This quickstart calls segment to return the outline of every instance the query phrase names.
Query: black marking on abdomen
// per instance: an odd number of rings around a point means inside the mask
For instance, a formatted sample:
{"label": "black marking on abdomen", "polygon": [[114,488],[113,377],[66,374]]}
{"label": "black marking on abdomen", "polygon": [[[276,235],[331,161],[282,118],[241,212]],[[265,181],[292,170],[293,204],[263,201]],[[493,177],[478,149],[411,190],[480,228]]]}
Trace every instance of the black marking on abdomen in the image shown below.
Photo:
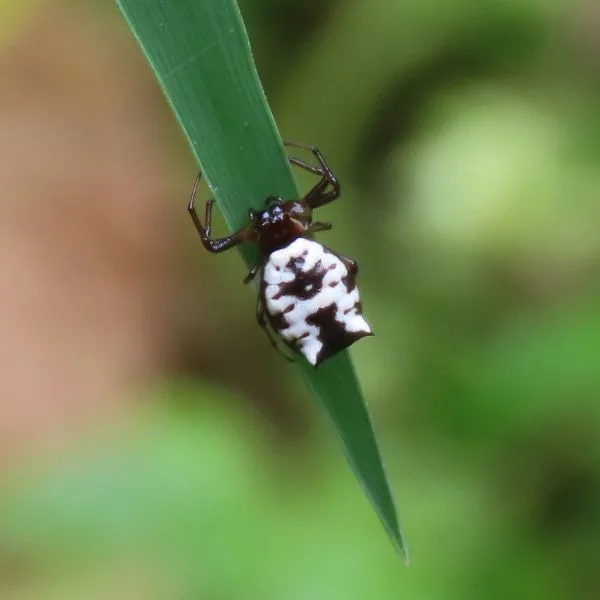
{"label": "black marking on abdomen", "polygon": [[307,271],[303,271],[299,269],[299,265],[295,261],[302,260],[302,264],[305,260],[300,257],[289,261],[287,267],[294,273],[294,278],[288,282],[283,282],[279,284],[279,291],[273,296],[273,300],[277,300],[284,296],[290,296],[303,301],[312,299],[321,291],[323,283],[323,278],[325,274],[320,258],[311,269]]}
{"label": "black marking on abdomen", "polygon": [[280,312],[275,314],[271,314],[267,309],[266,313],[267,319],[275,331],[279,333],[285,329],[289,327],[289,324],[283,313]]}
{"label": "black marking on abdomen", "polygon": [[368,336],[373,334],[364,331],[352,332],[346,330],[343,323],[336,320],[337,307],[335,303],[329,306],[321,309],[306,318],[308,324],[317,326],[320,332],[318,337],[323,345],[317,356],[316,365],[317,367],[323,360],[336,354],[340,351],[348,347],[363,337]]}
{"label": "black marking on abdomen", "polygon": [[346,288],[349,294],[350,293],[356,288],[356,275],[348,270],[347,276],[346,274],[343,278],[342,276],[342,281]]}
{"label": "black marking on abdomen", "polygon": [[362,306],[360,301],[357,301],[353,306],[343,311],[343,314],[347,315],[348,314],[353,311],[356,311],[357,314],[362,314]]}

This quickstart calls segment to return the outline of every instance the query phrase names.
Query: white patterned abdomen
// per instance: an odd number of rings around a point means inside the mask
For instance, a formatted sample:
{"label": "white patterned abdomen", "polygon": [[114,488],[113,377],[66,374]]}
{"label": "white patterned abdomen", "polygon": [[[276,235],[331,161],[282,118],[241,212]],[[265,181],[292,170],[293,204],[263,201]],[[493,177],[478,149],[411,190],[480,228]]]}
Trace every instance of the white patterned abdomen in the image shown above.
{"label": "white patterned abdomen", "polygon": [[371,329],[362,315],[358,289],[355,283],[355,272],[349,272],[347,263],[317,242],[299,237],[288,246],[272,253],[263,270],[263,294],[265,306],[271,324],[285,341],[301,352],[312,365],[318,365],[321,361],[343,349],[362,337],[371,334]]}

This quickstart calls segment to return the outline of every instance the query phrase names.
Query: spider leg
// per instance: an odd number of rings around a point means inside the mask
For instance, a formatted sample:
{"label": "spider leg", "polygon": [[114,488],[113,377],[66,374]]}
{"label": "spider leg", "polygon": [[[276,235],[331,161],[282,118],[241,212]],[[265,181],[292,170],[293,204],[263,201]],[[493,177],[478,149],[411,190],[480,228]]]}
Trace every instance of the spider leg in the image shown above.
{"label": "spider leg", "polygon": [[256,238],[256,233],[251,226],[247,226],[224,238],[212,239],[211,236],[213,200],[209,200],[206,204],[205,209],[205,225],[202,224],[195,208],[195,204],[197,189],[202,175],[200,171],[195,180],[188,205],[188,211],[199,234],[205,248],[210,252],[217,253],[225,251],[247,241],[251,241]]}
{"label": "spider leg", "polygon": [[260,263],[251,268],[246,276],[243,281],[244,284],[247,284],[251,282],[256,276],[258,272],[261,267]]}
{"label": "spider leg", "polygon": [[308,233],[313,233],[321,231],[327,231],[332,229],[332,223],[328,222],[324,222],[316,221],[310,225],[308,229]]}
{"label": "spider leg", "polygon": [[268,326],[267,320],[266,320],[264,307],[262,301],[261,295],[259,293],[257,297],[256,314],[256,319],[258,324],[265,333],[270,343],[275,350],[289,362],[295,362],[294,359],[286,355],[280,348],[276,342]]}
{"label": "spider leg", "polygon": [[[324,157],[317,147],[289,141],[284,141],[284,145],[305,149],[312,152],[319,162],[320,167],[316,167],[296,157],[289,157],[290,163],[322,178],[305,196],[304,200],[312,209],[317,208],[334,200],[340,196],[340,185],[337,179],[331,170]],[[326,192],[327,187],[332,188]]]}

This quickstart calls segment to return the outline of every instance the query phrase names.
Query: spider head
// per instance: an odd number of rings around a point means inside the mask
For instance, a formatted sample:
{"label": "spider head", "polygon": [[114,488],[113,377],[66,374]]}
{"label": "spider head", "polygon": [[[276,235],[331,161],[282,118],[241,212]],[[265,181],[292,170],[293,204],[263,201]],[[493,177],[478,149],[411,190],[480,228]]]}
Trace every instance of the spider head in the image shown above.
{"label": "spider head", "polygon": [[287,201],[280,197],[270,196],[265,201],[266,208],[261,211],[255,211],[251,217],[251,221],[257,232],[260,245],[264,252],[269,253],[288,244],[305,233],[312,221],[312,211],[306,204],[300,201]]}

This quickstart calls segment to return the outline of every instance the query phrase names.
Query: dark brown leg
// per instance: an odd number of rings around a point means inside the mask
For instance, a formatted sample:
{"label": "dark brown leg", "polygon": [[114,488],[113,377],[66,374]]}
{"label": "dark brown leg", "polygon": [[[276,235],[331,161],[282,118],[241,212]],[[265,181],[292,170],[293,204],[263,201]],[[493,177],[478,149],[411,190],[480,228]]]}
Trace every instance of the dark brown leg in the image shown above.
{"label": "dark brown leg", "polygon": [[258,265],[253,266],[250,270],[246,276],[243,281],[244,284],[247,284],[251,282],[256,276],[261,266],[261,264],[256,264]]}
{"label": "dark brown leg", "polygon": [[[316,184],[308,193],[304,199],[311,208],[317,208],[338,198],[340,194],[340,185],[337,179],[329,167],[321,152],[316,147],[295,142],[284,141],[284,145],[305,149],[311,151],[319,161],[320,167],[316,167],[302,160],[295,157],[289,157],[290,163],[321,177],[321,181]],[[330,192],[325,190],[331,185]]]}
{"label": "dark brown leg", "polygon": [[259,293],[257,298],[256,313],[256,319],[258,324],[265,333],[270,343],[275,350],[289,362],[295,362],[294,359],[286,355],[280,348],[276,342],[269,328],[265,315],[264,308],[262,304],[261,296]]}
{"label": "dark brown leg", "polygon": [[211,239],[212,209],[214,201],[210,200],[206,203],[205,212],[205,225],[203,226],[198,216],[195,206],[195,201],[197,189],[201,176],[200,172],[196,178],[192,191],[188,207],[188,211],[201,238],[204,247],[210,252],[217,253],[225,251],[241,243],[255,239],[255,232],[252,228],[248,227],[243,228],[229,236],[217,239]]}
{"label": "dark brown leg", "polygon": [[316,221],[311,224],[308,229],[308,233],[313,233],[323,231],[327,231],[332,229],[332,223],[326,222],[322,222]]}

